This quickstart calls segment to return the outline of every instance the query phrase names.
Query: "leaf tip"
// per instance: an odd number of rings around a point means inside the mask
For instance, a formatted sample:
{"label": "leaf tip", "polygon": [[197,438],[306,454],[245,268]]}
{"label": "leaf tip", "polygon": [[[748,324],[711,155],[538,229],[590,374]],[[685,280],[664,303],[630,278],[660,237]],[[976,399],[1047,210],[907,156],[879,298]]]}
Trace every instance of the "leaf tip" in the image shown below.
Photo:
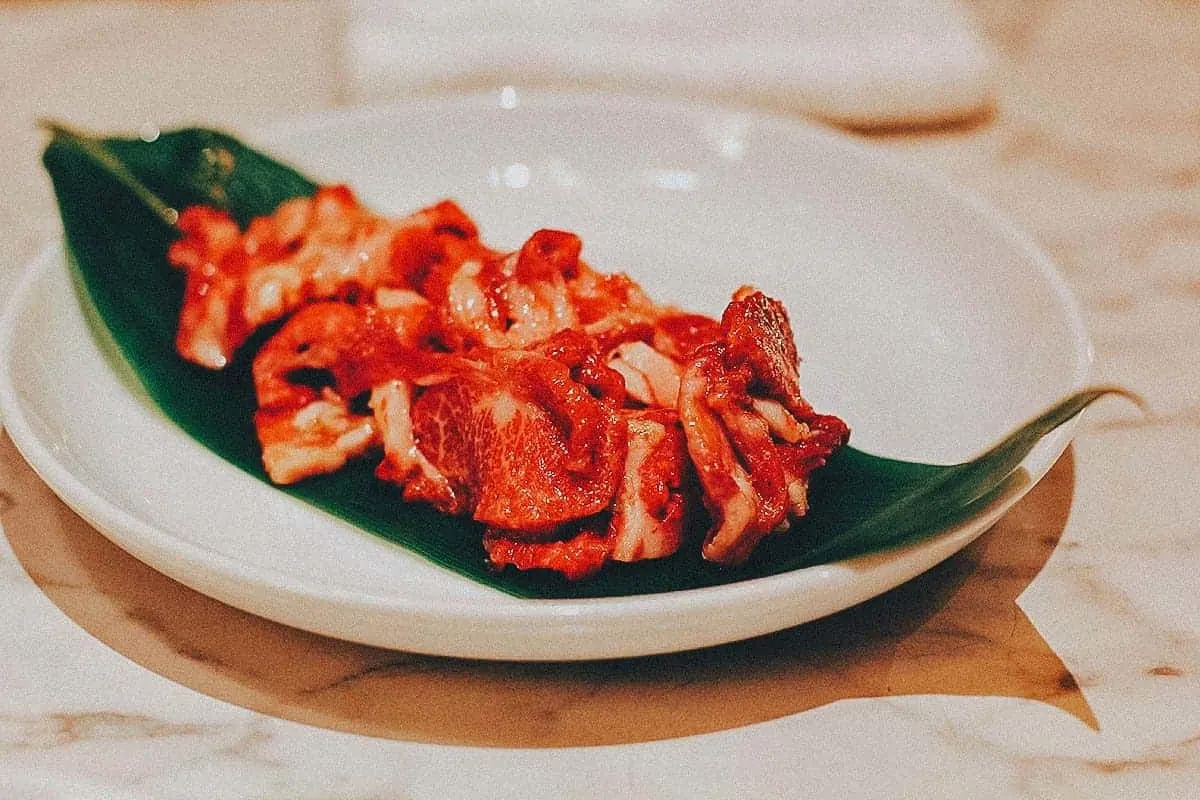
{"label": "leaf tip", "polygon": [[52,139],[63,138],[69,138],[80,139],[87,138],[85,135],[75,130],[63,123],[51,118],[41,117],[35,121],[36,127],[43,131],[50,134]]}
{"label": "leaf tip", "polygon": [[1138,393],[1124,387],[1113,384],[1091,386],[1078,394],[1090,396],[1085,405],[1090,405],[1097,400],[1107,396],[1119,396],[1135,405],[1145,418],[1153,420],[1159,417],[1146,400]]}

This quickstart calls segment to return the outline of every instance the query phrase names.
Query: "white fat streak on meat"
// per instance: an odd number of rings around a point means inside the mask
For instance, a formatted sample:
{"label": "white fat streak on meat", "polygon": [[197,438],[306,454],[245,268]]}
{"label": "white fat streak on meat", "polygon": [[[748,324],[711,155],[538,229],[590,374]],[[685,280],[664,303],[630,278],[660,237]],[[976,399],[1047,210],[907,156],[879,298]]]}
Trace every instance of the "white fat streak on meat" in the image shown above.
{"label": "white fat streak on meat", "polygon": [[631,561],[664,557],[673,553],[680,546],[679,538],[671,531],[665,529],[663,523],[647,508],[642,494],[643,482],[642,470],[647,458],[663,441],[667,434],[665,425],[652,420],[632,418],[628,423],[628,447],[622,481],[613,510],[612,524],[615,534],[612,558],[619,561]]}
{"label": "white fat streak on meat", "polygon": [[394,469],[399,483],[420,475],[445,490],[448,497],[451,493],[448,480],[428,459],[419,448],[413,434],[411,415],[411,391],[407,381],[391,380],[372,389],[369,404],[374,413],[383,443],[385,458]]}
{"label": "white fat streak on meat", "polygon": [[420,311],[430,305],[429,300],[413,290],[388,287],[378,287],[375,292],[375,304],[382,309],[412,311]]}
{"label": "white fat streak on meat", "polygon": [[[253,328],[280,316],[288,309],[304,301],[307,295],[314,297],[330,297],[336,295],[345,285],[354,283],[370,287],[385,279],[390,269],[391,242],[397,227],[379,222],[349,243],[329,241],[326,230],[316,229],[295,254],[252,270],[247,277],[243,314],[248,324]],[[334,233],[346,233],[335,229]]]}
{"label": "white fat streak on meat", "polygon": [[492,326],[490,302],[478,278],[482,265],[479,261],[472,260],[462,263],[452,277],[447,290],[446,310],[455,326],[475,334],[486,347],[499,347],[503,345],[502,339],[497,336]]}
{"label": "white fat streak on meat", "polygon": [[579,323],[568,293],[565,280],[561,275],[554,275],[551,279],[535,282],[534,291],[538,302],[537,311],[541,324],[531,328],[529,343],[546,339],[560,331],[575,327]]}
{"label": "white fat streak on meat", "polygon": [[338,470],[350,459],[364,453],[376,440],[376,430],[372,418],[351,414],[343,402],[329,399],[315,401],[297,410],[288,418],[260,431],[260,437],[270,437],[263,444],[263,463],[272,481],[279,484],[289,484],[305,478]]}
{"label": "white fat streak on meat", "polygon": [[[341,203],[330,198],[316,203],[302,197],[282,204],[271,217],[273,232],[281,244],[298,246],[294,254],[252,267],[243,279],[218,280],[209,287],[209,293],[195,309],[184,308],[181,329],[189,332],[178,343],[179,352],[190,360],[212,369],[224,369],[233,353],[228,324],[241,289],[241,317],[251,329],[278,318],[309,299],[334,297],[349,284],[370,289],[390,279],[392,242],[398,231],[430,224],[428,215],[422,212],[400,220],[377,218],[360,219],[357,208],[349,214]],[[250,228],[242,245],[252,257],[259,247]],[[216,270],[212,263],[191,268]]]}
{"label": "white fat streak on meat", "polygon": [[583,333],[593,337],[602,338],[611,333],[627,329],[640,324],[653,323],[654,317],[650,314],[623,309],[618,311],[614,311],[595,321],[582,326]]}
{"label": "white fat streak on meat", "polygon": [[[790,444],[796,444],[809,436],[810,430],[806,424],[798,421],[783,405],[774,400],[756,398],[751,400],[753,409],[766,423],[772,435],[781,441]],[[808,511],[807,494],[807,480],[787,470],[784,477],[787,482],[788,514],[790,518],[797,519],[804,516]],[[787,531],[790,524],[785,520],[773,529],[777,532]]]}
{"label": "white fat streak on meat", "polygon": [[224,254],[237,245],[241,232],[232,220],[210,222],[203,231],[205,255],[201,255],[189,248],[173,264],[187,271],[192,281],[196,274],[210,281],[205,286],[199,302],[186,303],[182,309],[176,344],[181,356],[210,369],[223,369],[228,363],[227,331],[230,310],[237,287],[232,281],[211,281],[219,272],[216,264]]}
{"label": "white fat streak on meat", "polygon": [[304,234],[310,223],[312,207],[312,198],[298,197],[282,203],[276,210],[273,215],[278,238],[282,242],[289,243],[299,240]]}
{"label": "white fat streak on meat", "polygon": [[772,435],[780,440],[791,444],[795,444],[808,436],[809,430],[807,425],[798,421],[784,406],[775,400],[758,398],[753,398],[751,402],[753,410],[766,422]]}
{"label": "white fat streak on meat", "polygon": [[622,359],[616,358],[609,361],[608,366],[623,377],[626,394],[632,399],[645,405],[657,405],[654,401],[654,394],[645,375]]}
{"label": "white fat streak on meat", "polygon": [[413,346],[417,345],[420,332],[433,304],[415,291],[382,287],[375,291],[376,306],[386,312],[386,319],[391,320],[391,328],[406,343]]}
{"label": "white fat streak on meat", "polygon": [[[704,557],[715,561],[725,561],[736,555],[739,542],[758,514],[759,500],[746,470],[737,458],[721,422],[705,403],[708,386],[707,378],[697,363],[683,374],[679,395],[679,412],[684,428],[687,447],[708,501],[715,506],[709,510],[717,519],[715,528],[709,533],[703,546]],[[725,483],[726,479],[733,482],[732,492]]]}
{"label": "white fat streak on meat", "polygon": [[[702,409],[706,419],[693,416],[691,404],[684,420],[690,452],[704,451],[717,454],[721,464],[727,457],[735,467],[729,473],[738,488],[738,494],[731,499],[721,502],[721,522],[705,544],[705,556],[718,560],[737,553],[743,533],[756,518],[760,501],[748,474],[738,459],[727,433],[733,433],[742,441],[768,442],[770,436],[787,443],[796,443],[809,433],[807,426],[797,421],[781,404],[769,399],[755,399],[751,401],[753,410],[732,410],[715,415],[704,405],[702,397],[693,405]],[[796,519],[807,514],[807,481],[789,472],[784,475],[787,482],[788,516],[773,527],[773,532],[785,532],[791,527],[787,518]],[[706,485],[706,493],[711,501],[718,500]],[[698,465],[702,456],[692,455]],[[697,379],[707,385],[702,376],[696,375]],[[685,413],[681,399],[681,417]],[[701,469],[701,483],[706,483]],[[732,516],[730,511],[743,511]]]}
{"label": "white fat streak on meat", "polygon": [[497,392],[486,407],[481,409],[478,403],[475,409],[477,413],[482,410],[490,414],[494,424],[497,428],[502,428],[512,422],[519,412],[519,401],[512,395],[506,392]]}
{"label": "white fat streak on meat", "polygon": [[[230,311],[236,287],[232,282],[219,280],[208,284],[201,300],[185,306],[182,310],[177,343],[177,348],[181,355],[196,363],[211,369],[222,369],[227,365],[231,354],[227,343]],[[217,269],[208,263],[197,268],[211,274]]]}
{"label": "white fat streak on meat", "polygon": [[[757,413],[743,409],[723,410],[719,416],[726,429],[732,434],[734,440],[743,443],[742,446],[753,446],[770,447],[774,446],[771,438],[772,428],[769,420]],[[786,515],[772,528],[772,532],[783,532],[788,530],[790,526]],[[789,500],[791,487],[789,483]],[[804,515],[802,509],[799,515]]]}
{"label": "white fat streak on meat", "polygon": [[807,497],[808,485],[807,480],[796,476],[788,471],[785,475],[788,482],[787,491],[789,502],[789,513],[792,518],[799,519],[807,514],[808,506]]}
{"label": "white fat streak on meat", "polygon": [[311,276],[317,296],[330,296],[337,293],[341,287],[350,282],[358,283],[366,287],[373,286],[386,278],[390,273],[391,243],[396,229],[389,225],[379,224],[372,230],[359,236],[355,242],[328,257],[316,260]]}
{"label": "white fat streak on meat", "polygon": [[619,345],[610,356],[609,366],[624,377],[628,394],[644,405],[671,408],[676,408],[679,392],[681,369],[674,361],[643,342],[635,341]]}
{"label": "white fat streak on meat", "polygon": [[703,546],[703,553],[706,558],[719,562],[740,560],[735,554],[746,530],[757,516],[759,501],[746,470],[739,465],[732,472],[732,477],[738,488],[737,493],[726,499],[721,506],[721,523],[709,536]]}
{"label": "white fat streak on meat", "polygon": [[290,304],[300,297],[303,287],[303,276],[293,263],[272,263],[253,271],[247,278],[246,296],[244,311],[248,324],[257,325],[263,321],[276,318],[285,313]]}
{"label": "white fat streak on meat", "polygon": [[179,349],[181,353],[199,365],[212,369],[223,369],[228,363],[229,358],[226,354],[223,342],[223,334],[225,325],[226,309],[222,307],[207,317],[203,325],[192,329],[192,334],[186,343],[181,343]]}
{"label": "white fat streak on meat", "polygon": [[560,275],[551,280],[532,281],[525,285],[511,278],[499,287],[498,295],[507,318],[508,329],[501,336],[504,343],[511,347],[522,347],[547,339],[558,331],[574,326],[576,320],[573,308],[568,299],[564,282]]}
{"label": "white fat streak on meat", "polygon": [[768,424],[762,417],[750,411],[738,408],[734,409],[724,410],[719,414],[719,418],[729,432],[733,434],[735,440],[742,442],[770,442],[770,433]]}
{"label": "white fat streak on meat", "polygon": [[522,283],[515,276],[516,253],[505,258],[499,268],[505,279],[496,290],[495,298],[490,298],[480,279],[482,265],[477,261],[464,262],[455,273],[448,288],[447,307],[452,320],[457,326],[475,335],[483,345],[493,348],[522,347],[548,339],[555,333],[575,326],[578,322],[563,276],[556,275],[547,280],[537,280]]}
{"label": "white fat streak on meat", "polygon": [[[674,310],[669,306],[656,306],[641,287],[631,281],[619,289],[624,295],[619,309],[609,315],[590,324],[586,330],[600,332],[606,330],[611,322],[617,325],[625,325],[644,322],[652,322],[662,314]],[[569,290],[572,296],[581,300],[602,300],[611,298],[611,289],[606,287],[608,280],[620,277],[628,278],[624,273],[604,274],[585,267],[579,270],[578,274],[569,281]]]}

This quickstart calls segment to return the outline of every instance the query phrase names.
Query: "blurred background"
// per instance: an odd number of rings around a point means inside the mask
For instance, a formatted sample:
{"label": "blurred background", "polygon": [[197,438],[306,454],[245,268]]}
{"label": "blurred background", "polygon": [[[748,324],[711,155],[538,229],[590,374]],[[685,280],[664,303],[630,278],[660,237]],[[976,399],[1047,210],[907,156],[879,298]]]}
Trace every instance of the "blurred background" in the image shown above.
{"label": "blurred background", "polygon": [[[848,703],[718,737],[670,741],[639,751],[555,751],[529,774],[554,775],[573,768],[611,796],[684,796],[688,787],[657,783],[667,762],[713,783],[695,796],[710,796],[745,780],[827,796],[1180,798],[1197,796],[1200,627],[1195,612],[1200,461],[1200,2],[1153,0],[440,0],[434,2],[229,0],[0,0],[0,301],[26,263],[61,234],[53,197],[40,163],[42,117],[105,133],[197,123],[238,131],[297,114],[417,95],[518,86],[651,92],[769,110],[830,124],[901,163],[941,174],[999,209],[1049,253],[1078,299],[1095,348],[1094,381],[1121,384],[1142,393],[1156,413],[1142,418],[1117,401],[1090,409],[1055,480],[1008,518],[1009,531],[1034,539],[1051,523],[1056,534],[1036,547],[1052,557],[1019,567],[1040,574],[1020,597],[1021,607],[1067,669],[1046,692],[1083,691],[1101,726],[1094,731],[1029,707],[937,696]],[[207,620],[173,640],[172,612],[121,594],[145,574],[103,562],[93,580],[76,560],[100,550],[46,550],[58,570],[28,575],[0,540],[0,586],[9,613],[0,617],[0,773],[42,768],[49,786],[71,772],[112,779],[99,789],[16,795],[20,797],[123,797],[111,787],[130,779],[144,797],[226,796],[283,797],[332,797],[312,774],[334,775],[361,797],[394,797],[403,781],[406,796],[440,797],[435,781],[450,773],[500,786],[514,775],[512,751],[462,751],[364,739],[282,723],[169,684],[103,646],[52,607],[38,583],[72,598],[126,641],[203,682],[241,669],[209,655]],[[65,514],[40,484],[32,506],[15,504],[11,485],[0,485],[0,511],[17,509],[34,520]],[[290,650],[250,624],[299,686]],[[336,675],[353,661],[316,655],[314,674]],[[969,659],[980,643],[955,635],[948,658]],[[992,593],[1024,572],[981,572]],[[357,677],[407,677],[371,665]],[[943,645],[896,651],[933,658]],[[945,668],[967,676],[964,660],[947,660]],[[11,447],[0,473],[20,462]]]}
{"label": "blurred background", "polygon": [[[995,75],[992,48],[981,40],[971,9],[954,0],[765,0],[749,4],[732,0],[625,0],[601,4],[570,0],[448,0],[436,3],[377,0],[210,2],[37,2],[0,5],[3,140],[19,149],[16,188],[33,190],[38,183],[36,117],[59,117],[75,125],[108,130],[191,121],[237,127],[302,111],[417,95],[513,86],[613,90],[697,97],[812,116],[857,129],[937,126],[981,117],[992,105]],[[15,211],[25,223],[53,218],[52,209],[41,203]],[[8,241],[1,256],[26,254],[33,243]],[[53,230],[17,224],[35,239],[49,238]]]}
{"label": "blurred background", "polygon": [[1200,235],[1200,13],[1195,4],[1158,0],[769,0],[748,3],[731,0],[619,0],[601,5],[574,0],[447,0],[437,3],[372,0],[201,0],[154,2],[0,2],[0,143],[6,156],[0,182],[0,294],[5,295],[18,269],[58,233],[55,207],[38,159],[43,142],[35,119],[48,116],[104,132],[194,122],[240,129],[296,113],[408,96],[504,86],[614,89],[695,97],[813,117],[842,127],[903,160],[932,168],[977,191],[1031,233],[1063,268],[1084,305],[1099,354],[1097,379],[1119,379],[1176,409],[1200,372],[1195,356],[1179,358],[1174,343],[1195,337],[1197,320],[1195,251]]}

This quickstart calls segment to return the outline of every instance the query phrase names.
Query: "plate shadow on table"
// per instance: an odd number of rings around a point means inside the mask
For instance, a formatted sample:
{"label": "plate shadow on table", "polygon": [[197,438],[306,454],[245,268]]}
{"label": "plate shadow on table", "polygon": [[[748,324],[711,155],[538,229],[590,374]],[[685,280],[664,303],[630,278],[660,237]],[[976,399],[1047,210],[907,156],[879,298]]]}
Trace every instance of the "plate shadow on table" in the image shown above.
{"label": "plate shadow on table", "polygon": [[30,576],[59,608],[93,635],[138,664],[194,690],[264,713],[337,730],[404,740],[509,747],[543,747],[617,744],[720,731],[798,713],[840,700],[917,694],[986,695],[1034,699],[1062,708],[1096,729],[1098,724],[1075,679],[1014,602],[1059,544],[1074,490],[1073,450],[1069,449],[1047,476],[990,531],[956,556],[891,592],[822,620],[752,640],[692,652],[632,659],[577,663],[484,662],[409,654],[339,641],[270,622],[208,598],[150,569],[115,546],[55,498],[4,438],[0,440],[0,479],[10,500],[1,517],[13,550]]}

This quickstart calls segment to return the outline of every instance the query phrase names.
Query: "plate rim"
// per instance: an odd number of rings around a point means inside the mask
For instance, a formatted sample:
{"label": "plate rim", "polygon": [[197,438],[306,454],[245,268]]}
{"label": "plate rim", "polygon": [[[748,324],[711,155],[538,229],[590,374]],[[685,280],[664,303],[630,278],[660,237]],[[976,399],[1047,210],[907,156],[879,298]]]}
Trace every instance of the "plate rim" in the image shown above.
{"label": "plate rim", "polygon": [[[391,596],[325,585],[236,558],[173,535],[133,515],[72,474],[37,435],[24,413],[11,370],[15,351],[17,325],[36,286],[57,263],[66,267],[66,248],[61,240],[47,245],[25,267],[0,316],[0,419],[23,457],[55,494],[117,545],[167,575],[192,586],[186,578],[151,561],[157,551],[179,554],[190,563],[198,561],[225,581],[247,584],[282,595],[286,601],[317,599],[447,624],[478,625],[501,619],[511,622],[544,621],[549,615],[563,622],[582,616],[612,622],[643,611],[647,605],[682,605],[684,611],[717,610],[787,594],[817,581],[827,583],[848,579],[875,563],[927,556],[933,558],[914,575],[937,564],[984,532],[1046,474],[1072,440],[1078,417],[1052,434],[1022,462],[1032,478],[1026,488],[1000,500],[967,521],[916,544],[880,553],[722,585],[656,594],[576,599],[519,599],[491,589],[507,602],[496,604]],[[520,91],[521,102],[548,103],[561,107],[616,102],[651,110],[702,117],[736,117],[788,129],[791,134],[819,138],[822,143],[906,180],[917,182],[974,215],[1036,268],[1056,300],[1074,344],[1074,374],[1070,376],[1071,388],[1081,388],[1089,380],[1094,355],[1080,306],[1060,271],[1036,243],[977,193],[955,185],[936,172],[901,163],[838,132],[795,117],[701,102],[607,92],[568,93]],[[498,100],[494,91],[416,99],[388,104],[312,112],[252,129],[244,137],[255,142],[318,128],[363,122],[419,107],[492,108]],[[687,648],[637,648],[633,656]],[[473,657],[519,659],[521,654],[493,656],[475,653]],[[408,647],[444,655],[462,655],[461,648],[453,652]],[[576,657],[566,652],[550,660]],[[249,607],[250,612],[279,619]],[[448,571],[456,580],[470,580]]]}

